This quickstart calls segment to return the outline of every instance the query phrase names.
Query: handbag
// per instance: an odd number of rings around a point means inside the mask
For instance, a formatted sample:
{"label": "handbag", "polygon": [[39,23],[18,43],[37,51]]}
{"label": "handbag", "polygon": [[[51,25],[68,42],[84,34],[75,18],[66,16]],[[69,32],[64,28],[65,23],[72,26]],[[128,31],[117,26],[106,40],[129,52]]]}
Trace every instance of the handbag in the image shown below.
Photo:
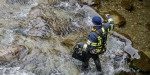
{"label": "handbag", "polygon": [[74,52],[73,51],[72,57],[80,61],[85,62],[86,60],[86,52],[84,51],[79,51],[79,48],[73,48]]}

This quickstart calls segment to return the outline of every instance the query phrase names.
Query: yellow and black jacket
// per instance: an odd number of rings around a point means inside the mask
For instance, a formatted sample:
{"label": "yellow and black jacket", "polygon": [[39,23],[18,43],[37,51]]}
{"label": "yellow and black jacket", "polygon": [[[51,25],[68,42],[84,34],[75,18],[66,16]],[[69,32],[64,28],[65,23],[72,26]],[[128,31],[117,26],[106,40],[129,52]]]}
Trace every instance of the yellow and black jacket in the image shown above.
{"label": "yellow and black jacket", "polygon": [[93,50],[97,53],[95,54],[99,54],[105,52],[106,48],[105,48],[108,35],[109,37],[110,29],[111,31],[114,27],[114,22],[111,17],[112,16],[108,17],[108,23],[104,23],[101,25],[93,26],[92,30],[89,35],[87,42],[88,43],[83,45],[83,50],[91,51]]}

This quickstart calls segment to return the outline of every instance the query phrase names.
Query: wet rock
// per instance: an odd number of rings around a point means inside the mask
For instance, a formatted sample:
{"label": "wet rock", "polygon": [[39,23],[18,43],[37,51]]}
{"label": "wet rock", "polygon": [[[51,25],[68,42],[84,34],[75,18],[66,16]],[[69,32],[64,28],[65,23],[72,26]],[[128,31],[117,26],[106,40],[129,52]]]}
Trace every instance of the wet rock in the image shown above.
{"label": "wet rock", "polygon": [[133,5],[131,1],[127,0],[122,0],[121,3],[121,7],[129,11],[133,11]]}
{"label": "wet rock", "polygon": [[138,59],[140,59],[140,55],[138,54],[138,50],[137,50],[134,48],[128,45],[129,46],[125,46],[124,51],[127,53],[131,60],[135,58]]}
{"label": "wet rock", "polygon": [[150,73],[150,66],[149,68],[150,64],[150,59],[147,55],[140,51],[139,54],[140,55],[140,59],[133,59],[131,62],[130,67],[134,69],[135,70],[140,70],[140,72],[145,73]]}
{"label": "wet rock", "polygon": [[126,52],[121,52],[123,53],[118,54],[120,53],[113,54],[109,56],[110,59],[114,59],[116,61],[122,61],[120,60],[124,59],[123,54]]}
{"label": "wet rock", "polygon": [[148,23],[144,26],[149,30],[150,30],[150,23]]}
{"label": "wet rock", "polygon": [[83,6],[83,9],[88,13],[91,18],[95,16],[101,16],[99,17],[103,20],[101,21],[104,21],[103,17],[98,13],[95,11],[96,10],[91,7],[87,6]]}
{"label": "wet rock", "polygon": [[113,30],[120,34],[124,36],[128,39],[132,41],[132,38],[127,34],[122,32],[116,28]]}
{"label": "wet rock", "polygon": [[21,60],[26,56],[28,56],[26,55],[30,52],[29,51],[25,46],[21,46],[23,49],[22,48],[18,54],[18,59]]}
{"label": "wet rock", "polygon": [[58,51],[60,50],[56,47],[52,50]]}
{"label": "wet rock", "polygon": [[24,66],[25,64],[24,69],[32,71],[36,68],[37,62],[36,60],[32,60],[30,61],[26,60],[29,62],[24,61],[27,63],[24,64]]}
{"label": "wet rock", "polygon": [[29,23],[32,27],[28,30],[30,31],[27,31],[27,35],[32,36],[43,38],[47,38],[50,37],[50,32],[48,26],[46,25],[44,20],[40,17],[37,18],[32,20],[31,19]]}
{"label": "wet rock", "polygon": [[40,12],[41,13],[39,8],[39,4],[38,6],[32,7],[29,13],[28,17],[32,19],[37,18],[35,17],[40,16]]}
{"label": "wet rock", "polygon": [[[150,51],[145,51],[144,53],[150,58]],[[150,47],[149,48],[150,50]]]}
{"label": "wet rock", "polygon": [[48,2],[50,5],[54,5],[59,3],[61,1],[59,0],[48,0]]}
{"label": "wet rock", "polygon": [[[126,22],[125,18],[120,14],[116,11],[115,10],[111,10],[111,11],[104,12],[104,14],[111,14],[114,21],[114,24],[118,26],[118,27],[122,27],[125,26]],[[105,18],[106,20],[106,17]]]}
{"label": "wet rock", "polygon": [[[48,9],[46,4],[40,4],[36,6],[31,9],[29,16],[31,20],[30,21],[28,25],[31,25],[32,27],[28,34],[28,35],[33,36],[43,37],[45,38],[49,37],[49,33],[50,35],[49,31],[51,31],[58,35],[66,35],[77,30],[78,27],[79,29],[79,26],[77,26],[72,22],[76,20],[74,18],[73,21],[70,17],[66,16],[66,12],[63,12],[61,8],[57,10],[58,9],[53,9],[53,7],[49,8]],[[76,12],[73,14],[72,15],[76,14],[75,16],[77,15]],[[80,15],[83,13],[85,12],[81,12]],[[58,13],[59,11],[59,15]],[[82,16],[84,16],[83,14]],[[48,11],[50,12],[47,12]]]}
{"label": "wet rock", "polygon": [[25,47],[20,45],[21,46],[10,46],[5,48],[1,50],[0,51],[0,60],[7,61],[9,61],[15,58],[18,58],[16,59],[20,58],[18,55],[19,52],[23,50],[24,50]]}
{"label": "wet rock", "polygon": [[7,3],[12,4],[21,3],[19,4],[24,4],[30,1],[31,0],[6,0]]}
{"label": "wet rock", "polygon": [[139,59],[140,57],[138,53],[138,50],[137,50],[131,46],[132,44],[132,42],[128,39],[121,35],[113,31],[112,30],[110,35],[113,36],[117,38],[121,41],[125,43],[124,51],[129,54],[127,55],[130,55],[131,59],[135,59],[133,58]]}
{"label": "wet rock", "polygon": [[95,6],[96,5],[100,5],[101,1],[102,0],[93,0]]}
{"label": "wet rock", "polygon": [[[127,39],[126,38],[123,38],[124,36],[120,36],[120,34],[117,33],[117,32],[114,32],[112,31],[110,34],[110,35],[120,39],[119,40],[126,43],[127,42],[128,43]],[[131,42],[129,41],[129,42]],[[129,43],[130,44],[130,43]],[[128,44],[127,45],[128,45]]]}
{"label": "wet rock", "polygon": [[30,11],[29,16],[28,14],[29,19],[30,20],[26,22],[27,26],[28,24],[29,30],[26,31],[26,35],[31,36],[43,38],[47,38],[50,37],[50,31],[49,27],[46,22],[44,18],[43,17],[47,15],[44,14],[44,16],[41,14],[45,12],[40,11],[42,10],[40,9],[47,5],[44,4],[40,4],[34,7],[32,7],[32,9]]}
{"label": "wet rock", "polygon": [[89,5],[99,5],[101,1],[102,0],[81,0],[81,3]]}
{"label": "wet rock", "polygon": [[135,75],[137,73],[131,72],[127,72],[121,71],[121,72],[114,75]]}
{"label": "wet rock", "polygon": [[73,45],[74,41],[75,40],[70,39],[66,39],[62,41],[61,44],[68,47],[72,47],[74,44]]}

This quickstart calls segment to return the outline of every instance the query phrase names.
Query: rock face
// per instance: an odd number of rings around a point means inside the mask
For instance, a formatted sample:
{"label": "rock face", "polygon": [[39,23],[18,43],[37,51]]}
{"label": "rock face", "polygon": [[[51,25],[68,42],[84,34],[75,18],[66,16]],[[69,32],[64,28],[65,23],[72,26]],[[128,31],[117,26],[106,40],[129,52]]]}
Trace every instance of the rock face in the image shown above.
{"label": "rock face", "polygon": [[32,27],[28,32],[27,34],[31,36],[38,36],[36,37],[46,38],[50,36],[50,32],[49,34],[50,31],[48,30],[48,26],[46,25],[44,20],[40,17],[37,18],[32,20],[31,19],[29,23],[33,26]]}
{"label": "rock face", "polygon": [[148,23],[144,26],[149,30],[150,30],[150,23]]}
{"label": "rock face", "polygon": [[115,24],[116,25],[119,27],[121,27],[125,26],[126,22],[125,18],[120,14],[116,11],[114,10],[110,10],[112,11],[105,12],[105,14],[111,14]]}
{"label": "rock face", "polygon": [[127,0],[122,0],[121,3],[121,7],[129,11],[132,11],[133,9],[133,5],[131,1]]}
{"label": "rock face", "polygon": [[15,58],[19,58],[19,52],[20,52],[25,49],[25,47],[20,45],[21,46],[10,46],[6,48],[5,48],[2,50],[0,50],[0,60],[9,61]]}
{"label": "rock face", "polygon": [[141,59],[133,59],[131,62],[130,67],[136,70],[139,70],[144,73],[150,73],[150,58],[145,54],[143,52],[139,52],[140,58]]}
{"label": "rock face", "polygon": [[102,0],[81,0],[82,5],[83,4],[94,5],[99,5],[101,1]]}
{"label": "rock face", "polygon": [[70,39],[66,39],[62,41],[61,44],[63,44],[65,46],[70,47],[74,46],[73,42],[76,42],[74,40]]}
{"label": "rock face", "polygon": [[[76,20],[71,18],[71,16],[70,18],[68,14],[66,17],[66,13],[60,10],[54,9],[52,8],[54,7],[49,8],[48,9],[46,4],[40,4],[38,5],[37,6],[32,8],[28,16],[29,16],[29,21],[27,22],[26,23],[30,29],[27,31],[26,35],[33,36],[37,37],[46,38],[50,37],[51,33],[52,32],[53,32],[58,35],[63,35],[68,34],[77,30],[79,27],[74,24],[73,21]],[[76,12],[71,15],[75,16],[84,17],[84,13],[82,10],[80,13],[76,13]],[[78,21],[78,23],[82,22],[80,21],[82,20]],[[66,8],[64,7],[64,9],[68,9]],[[70,14],[72,13],[67,13]],[[60,9],[62,9],[61,7]],[[61,14],[58,14],[59,13]]]}

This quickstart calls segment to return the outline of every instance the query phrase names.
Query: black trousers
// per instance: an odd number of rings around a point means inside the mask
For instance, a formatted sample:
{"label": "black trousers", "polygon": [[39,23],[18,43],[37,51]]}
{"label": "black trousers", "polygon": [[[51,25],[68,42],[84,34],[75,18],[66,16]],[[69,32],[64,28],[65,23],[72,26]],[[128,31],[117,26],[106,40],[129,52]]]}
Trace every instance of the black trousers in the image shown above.
{"label": "black trousers", "polygon": [[89,65],[89,60],[91,57],[94,61],[98,72],[101,72],[101,65],[98,54],[91,54],[90,52],[86,52],[86,61],[82,63],[82,67],[87,68]]}

